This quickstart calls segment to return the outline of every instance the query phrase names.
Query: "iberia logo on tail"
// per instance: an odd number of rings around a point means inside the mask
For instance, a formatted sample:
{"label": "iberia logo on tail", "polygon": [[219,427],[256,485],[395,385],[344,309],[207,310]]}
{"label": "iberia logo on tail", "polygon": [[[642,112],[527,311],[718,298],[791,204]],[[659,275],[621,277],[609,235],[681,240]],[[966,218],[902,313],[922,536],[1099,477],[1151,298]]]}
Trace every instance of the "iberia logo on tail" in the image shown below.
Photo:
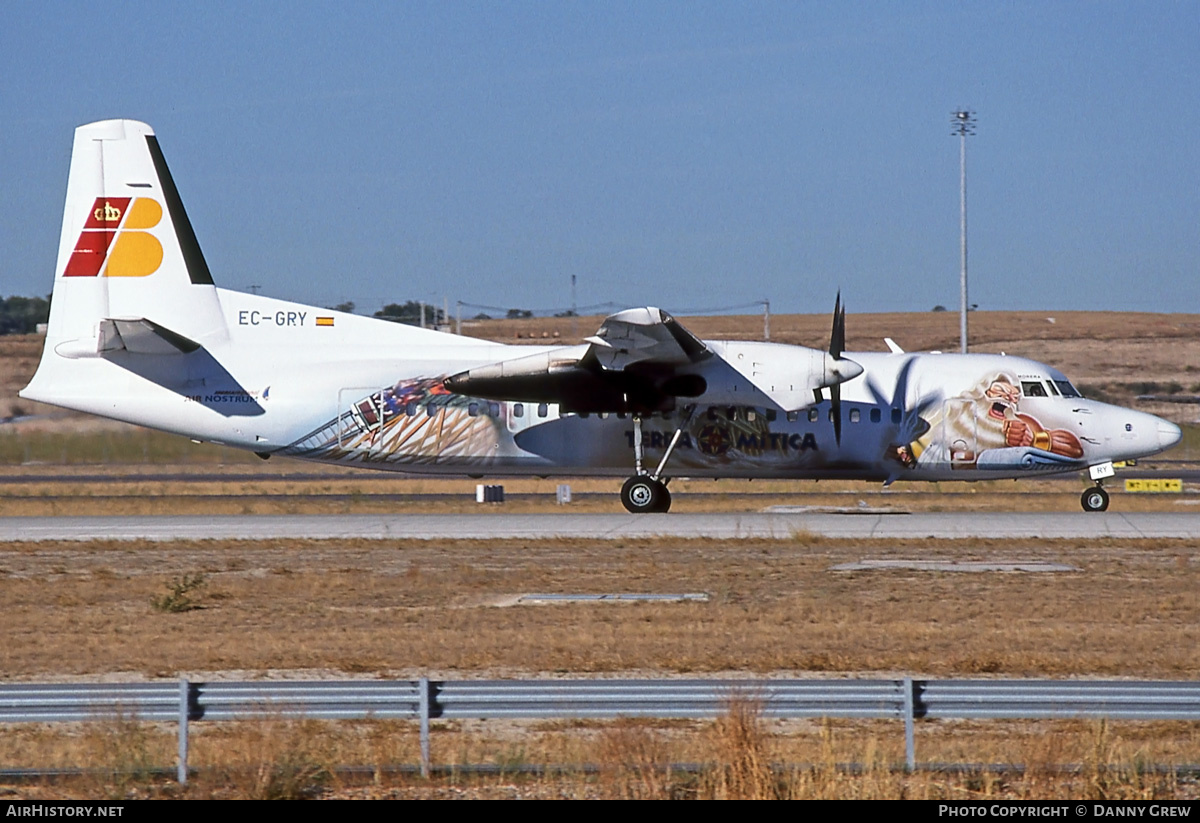
{"label": "iberia logo on tail", "polygon": [[157,237],[144,230],[154,228],[161,221],[163,212],[160,204],[152,198],[100,198],[96,199],[63,274],[67,277],[77,276],[84,277],[143,277],[154,273],[160,267],[163,257],[163,247]]}

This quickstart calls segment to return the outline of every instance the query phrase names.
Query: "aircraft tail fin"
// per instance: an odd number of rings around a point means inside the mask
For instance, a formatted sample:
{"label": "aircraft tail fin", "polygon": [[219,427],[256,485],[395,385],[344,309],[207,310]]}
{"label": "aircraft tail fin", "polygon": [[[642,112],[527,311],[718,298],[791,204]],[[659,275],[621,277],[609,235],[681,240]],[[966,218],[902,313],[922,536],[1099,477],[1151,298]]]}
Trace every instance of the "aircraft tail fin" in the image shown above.
{"label": "aircraft tail fin", "polygon": [[186,339],[202,341],[226,335],[219,300],[207,265],[153,130],[146,124],[129,120],[110,120],[85,125],[76,129],[53,291],[47,349],[64,345],[77,356],[85,350],[101,354],[113,330],[111,321],[140,320],[171,329]]}

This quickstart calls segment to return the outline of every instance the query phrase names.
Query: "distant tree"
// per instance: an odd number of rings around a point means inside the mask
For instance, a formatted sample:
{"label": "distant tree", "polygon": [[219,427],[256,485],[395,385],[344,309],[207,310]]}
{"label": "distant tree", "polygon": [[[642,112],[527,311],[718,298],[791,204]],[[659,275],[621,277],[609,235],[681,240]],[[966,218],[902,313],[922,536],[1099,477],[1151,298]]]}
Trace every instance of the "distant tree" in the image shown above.
{"label": "distant tree", "polygon": [[49,299],[14,296],[0,300],[0,335],[15,334],[27,334],[35,332],[38,324],[47,322],[49,313]]}
{"label": "distant tree", "polygon": [[508,319],[512,319],[533,318],[533,312],[529,310],[525,310],[513,308],[508,310],[506,317]]}
{"label": "distant tree", "polygon": [[568,309],[565,311],[553,314],[555,318],[568,318],[575,317],[578,315],[574,310]]}
{"label": "distant tree", "polygon": [[948,311],[944,305],[938,304],[933,307],[932,312],[943,312]]}
{"label": "distant tree", "polygon": [[[375,317],[391,321],[412,325],[421,325],[421,302],[409,300],[402,304],[393,303],[384,305],[382,309],[374,313]],[[446,322],[445,313],[435,306],[426,304],[425,311],[425,319],[427,324],[441,324]]]}
{"label": "distant tree", "polygon": [[492,319],[490,315],[482,312],[478,314],[472,319],[477,320],[490,320]]}
{"label": "distant tree", "polygon": [[330,308],[335,311],[353,314],[356,307],[355,302],[347,301]]}

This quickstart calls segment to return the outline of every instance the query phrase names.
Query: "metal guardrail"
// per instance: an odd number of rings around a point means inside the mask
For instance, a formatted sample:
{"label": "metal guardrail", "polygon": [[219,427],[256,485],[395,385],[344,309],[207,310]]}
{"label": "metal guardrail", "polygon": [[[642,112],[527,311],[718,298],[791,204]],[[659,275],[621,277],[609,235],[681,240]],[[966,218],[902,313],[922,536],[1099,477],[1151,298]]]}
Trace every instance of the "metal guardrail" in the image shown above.
{"label": "metal guardrail", "polygon": [[1082,717],[1141,720],[1200,720],[1200,681],[1088,681],[990,680],[933,680],[914,682],[917,717],[971,719],[1042,719]]}
{"label": "metal guardrail", "polygon": [[669,718],[712,718],[728,711],[731,699],[737,698],[754,703],[764,717],[902,717],[904,680],[656,680],[631,680],[451,681],[431,684],[438,717],[450,719],[481,718],[520,718],[525,719],[646,717]]}
{"label": "metal guardrail", "polygon": [[917,719],[1006,719],[1079,718],[1200,720],[1200,682],[1142,681],[952,680],[671,680],[527,680],[432,681],[432,680],[194,682],[187,681],[108,684],[0,684],[0,723],[89,721],[117,715],[149,721],[177,721],[179,729],[178,780],[187,783],[188,733],[190,722],[276,717],[413,719],[420,722],[422,775],[430,772],[430,721],[434,719],[614,719],[619,717],[714,718],[728,712],[734,700],[746,701],[764,718],[890,718],[904,721],[907,768],[915,769],[914,726]]}

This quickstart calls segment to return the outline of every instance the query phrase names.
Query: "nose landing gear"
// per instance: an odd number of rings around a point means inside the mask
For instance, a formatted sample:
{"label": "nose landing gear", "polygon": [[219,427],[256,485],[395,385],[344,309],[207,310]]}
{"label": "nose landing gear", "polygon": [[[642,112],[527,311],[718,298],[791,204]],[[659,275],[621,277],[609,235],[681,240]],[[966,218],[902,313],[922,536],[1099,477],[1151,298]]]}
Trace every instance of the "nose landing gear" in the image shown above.
{"label": "nose landing gear", "polygon": [[1097,485],[1084,491],[1081,498],[1082,509],[1088,512],[1103,512],[1108,508],[1109,502],[1109,496],[1097,480]]}

